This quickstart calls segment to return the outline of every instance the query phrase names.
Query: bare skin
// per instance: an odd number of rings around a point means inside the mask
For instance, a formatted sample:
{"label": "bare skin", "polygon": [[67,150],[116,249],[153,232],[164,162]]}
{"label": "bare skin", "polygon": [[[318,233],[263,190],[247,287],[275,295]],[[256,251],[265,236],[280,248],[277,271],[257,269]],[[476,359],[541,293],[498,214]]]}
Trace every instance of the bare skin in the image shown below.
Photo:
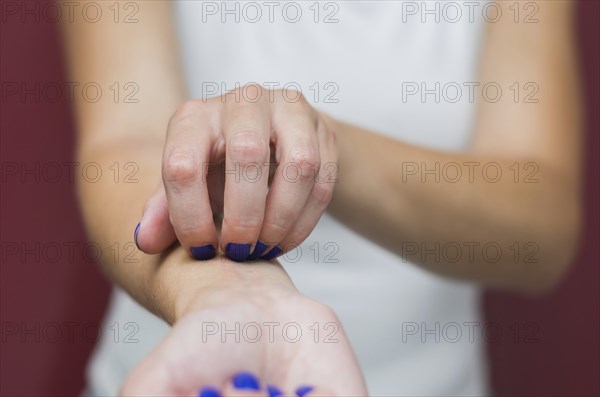
{"label": "bare skin", "polygon": [[[227,146],[227,123],[247,126],[240,163],[266,158],[271,143],[284,157],[298,155],[287,150],[297,144],[281,142],[287,128],[296,128],[304,139],[298,160],[339,163],[339,174],[336,186],[297,185],[302,191],[280,188],[275,198],[267,196],[265,183],[225,190],[223,196],[226,223],[220,239],[207,217],[209,186],[196,185],[200,207],[193,207],[180,188],[190,181],[176,172],[189,169],[169,162],[166,149],[175,141],[194,159],[206,159],[190,144],[196,140],[173,141],[179,121],[206,111],[207,105],[187,101],[179,65],[169,7],[164,1],[139,2],[143,17],[138,24],[116,24],[106,18],[95,24],[78,21],[64,25],[66,49],[72,81],[95,81],[105,88],[116,82],[135,81],[140,88],[137,105],[108,100],[75,103],[79,136],[78,156],[81,163],[97,162],[102,168],[132,163],[139,167],[136,183],[116,183],[109,177],[92,184],[82,180],[77,188],[91,239],[108,252],[117,242],[121,255],[104,263],[107,274],[146,308],[175,326],[172,336],[197,332],[194,319],[211,314],[210,298],[233,286],[244,291],[223,299],[225,319],[233,319],[240,302],[252,295],[259,303],[264,290],[252,288],[244,281],[247,276],[271,281],[270,288],[294,297],[299,313],[314,304],[297,294],[280,266],[258,262],[249,267],[227,262],[226,266],[212,266],[225,260],[219,257],[205,263],[191,260],[189,246],[208,241],[224,249],[228,242],[253,243],[259,238],[266,238],[271,246],[285,243],[300,244],[325,208],[353,229],[399,255],[407,255],[405,243],[495,242],[504,248],[516,242],[537,244],[539,262],[532,264],[503,256],[500,262],[484,267],[465,259],[451,264],[425,260],[418,254],[407,258],[434,273],[493,286],[535,293],[549,289],[559,281],[575,251],[580,220],[580,114],[572,26],[572,4],[564,2],[539,2],[539,24],[510,24],[510,18],[489,26],[482,56],[480,81],[496,81],[507,87],[514,81],[535,81],[539,86],[539,103],[529,106],[508,101],[479,104],[472,147],[465,153],[442,152],[407,144],[333,119],[305,104],[284,109],[296,125],[267,132],[265,126],[276,119],[256,114],[277,114],[276,104],[238,104],[214,110],[220,117],[213,127],[213,144],[221,137]],[[427,164],[457,162],[496,163],[505,171],[516,162],[537,164],[537,183],[524,184],[505,177],[495,184],[478,178],[472,183],[464,178],[455,183],[425,181],[415,178],[403,181],[399,172],[405,163]],[[122,260],[142,212],[143,225],[138,234],[138,245],[149,254],[161,251],[178,239],[182,241],[160,255],[136,254],[133,264]],[[246,230],[234,230],[240,219],[230,217],[248,210],[244,194],[264,198]],[[181,347],[169,338],[143,365],[151,366],[172,347],[174,365],[185,366],[185,358],[176,356]],[[185,216],[174,215],[176,211],[202,213],[204,225],[184,225]],[[136,392],[142,383],[136,374],[123,390]],[[224,364],[216,381],[223,382],[235,369]],[[324,136],[334,144],[323,152],[317,143]],[[293,387],[296,377],[291,370],[285,387]],[[273,353],[269,357],[284,366],[284,356]],[[362,382],[356,382],[353,394],[361,395]],[[289,198],[299,198],[299,202],[286,209]],[[335,318],[325,308],[323,318]],[[350,361],[350,347],[342,355]],[[268,219],[284,219],[280,225]],[[199,386],[191,380],[187,388]],[[351,364],[350,374],[358,370]],[[273,376],[268,370],[260,375]]]}
{"label": "bare skin", "polygon": [[[496,82],[505,88],[516,82],[537,82],[539,103],[530,104],[508,98],[496,103],[480,102],[470,152],[460,154],[435,151],[405,144],[346,124],[334,125],[333,130],[339,130],[340,176],[329,211],[357,231],[400,255],[407,242],[425,243],[427,248],[438,244],[473,242],[496,242],[506,253],[514,242],[535,243],[537,262],[515,261],[511,255],[505,255],[496,263],[483,266],[463,255],[463,260],[452,263],[424,258],[419,253],[406,257],[432,271],[451,277],[476,281],[486,285],[534,293],[545,292],[560,280],[576,251],[580,222],[580,171],[581,119],[573,27],[573,4],[568,2],[540,2],[539,24],[514,24],[509,17],[488,26],[480,70],[479,82]],[[442,178],[437,184],[431,176],[423,184],[420,173],[402,180],[401,170],[411,163],[432,170],[437,162],[441,167],[452,162],[460,164],[464,176],[454,183]],[[504,176],[497,182],[486,181],[482,174],[483,165],[497,163]],[[534,171],[537,182],[524,184],[525,176]],[[468,179],[469,163],[475,168],[473,182]],[[514,163],[521,169],[516,184]],[[510,15],[507,2],[504,6],[504,15]],[[378,199],[373,201],[372,191],[378,191]]]}
{"label": "bare skin", "polygon": [[[180,308],[182,314],[167,337],[130,376],[122,391],[123,395],[197,395],[198,390],[207,386],[219,389],[224,396],[242,395],[255,396],[266,396],[265,385],[275,385],[287,395],[293,395],[297,388],[306,385],[315,387],[312,395],[368,395],[361,373],[349,343],[339,320],[329,308],[299,294],[278,264],[259,261],[250,266],[237,263],[222,257],[203,262],[200,266],[181,249],[176,254],[178,262],[229,274],[218,280],[211,280],[211,285]],[[231,381],[232,375],[242,371],[249,371],[261,379],[261,391],[244,393],[234,390]],[[226,335],[224,330],[235,330],[236,324],[242,332]]]}

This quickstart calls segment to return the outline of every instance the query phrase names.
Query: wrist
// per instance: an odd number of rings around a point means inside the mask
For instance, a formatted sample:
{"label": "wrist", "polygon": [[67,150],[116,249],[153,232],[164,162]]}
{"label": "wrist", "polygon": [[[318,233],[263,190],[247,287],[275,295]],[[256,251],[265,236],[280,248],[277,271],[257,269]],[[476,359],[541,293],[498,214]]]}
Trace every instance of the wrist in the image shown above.
{"label": "wrist", "polygon": [[232,261],[223,256],[218,256],[210,260],[200,262],[190,258],[182,249],[183,255],[177,258],[179,270],[174,279],[166,280],[172,299],[172,310],[167,321],[173,323],[192,312],[200,311],[212,307],[243,301],[259,307],[267,307],[275,300],[282,300],[289,296],[295,296],[299,293],[283,269],[278,263],[260,261],[243,264]]}

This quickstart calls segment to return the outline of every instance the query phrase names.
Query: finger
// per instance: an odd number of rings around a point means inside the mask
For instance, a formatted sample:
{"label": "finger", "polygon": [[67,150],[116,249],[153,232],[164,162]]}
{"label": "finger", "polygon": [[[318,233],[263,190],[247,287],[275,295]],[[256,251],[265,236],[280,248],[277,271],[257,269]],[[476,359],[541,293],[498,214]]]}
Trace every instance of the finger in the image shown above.
{"label": "finger", "polygon": [[227,397],[269,397],[266,387],[255,375],[249,372],[239,372],[233,376],[223,389],[223,395]]}
{"label": "finger", "polygon": [[223,160],[222,162],[211,164],[208,168],[207,183],[211,206],[213,214],[222,214],[223,210],[224,200],[225,174],[225,164]]}
{"label": "finger", "polygon": [[267,394],[267,390],[255,391],[250,391],[238,390],[234,388],[230,387],[227,387],[225,391],[223,393],[223,397],[271,397]]}
{"label": "finger", "polygon": [[315,182],[318,177],[320,157],[319,143],[316,132],[316,121],[312,116],[312,111],[300,104],[291,104],[287,102],[278,106],[273,119],[273,126],[277,136],[277,147],[279,164],[267,197],[265,217],[260,235],[260,241],[277,247],[260,257],[264,259],[272,259],[280,250],[280,243],[293,227],[298,220],[308,201]]}
{"label": "finger", "polygon": [[168,204],[164,188],[162,182],[146,203],[140,222],[136,228],[134,234],[134,240],[138,248],[142,251],[148,254],[155,254],[163,251],[171,245],[176,240],[176,236],[173,227],[170,222],[169,217]]}
{"label": "finger", "polygon": [[[254,102],[233,100],[225,105],[223,121],[223,132],[226,144],[226,172],[224,198],[224,215],[221,233],[221,247],[228,257],[236,261],[243,261],[248,257],[258,237],[263,220],[268,183],[269,136],[271,128],[270,123],[270,110],[268,103],[264,103],[265,98]],[[262,97],[269,94],[261,93]],[[262,90],[259,86],[256,90]]]}
{"label": "finger", "polygon": [[163,167],[162,171],[171,222],[173,226],[177,237],[183,247],[194,257],[198,259],[210,259],[216,254],[217,237],[216,230],[213,220],[206,179],[207,168],[216,134],[210,126],[212,114],[207,105],[199,102],[188,102],[180,107],[169,123],[167,139],[163,156]]}
{"label": "finger", "polygon": [[198,394],[198,397],[222,397],[223,393],[218,389],[213,386],[205,386],[200,389],[200,390]]}
{"label": "finger", "polygon": [[175,395],[182,391],[177,388],[171,373],[165,365],[161,365],[159,361],[145,359],[142,363],[131,372],[122,386],[119,395],[122,396],[166,396]]}
{"label": "finger", "polygon": [[320,387],[316,387],[308,385],[304,385],[296,388],[294,396],[299,397],[333,397],[338,395],[326,389]]}
{"label": "finger", "polygon": [[319,123],[317,136],[319,141],[320,158],[322,159],[319,173],[309,197],[298,219],[287,235],[280,241],[280,246],[283,252],[287,252],[299,245],[308,237],[317,224],[326,209],[332,198],[334,187],[337,180],[337,150],[335,140],[335,135],[329,131],[326,125]]}
{"label": "finger", "polygon": [[276,386],[272,385],[267,385],[267,392],[269,397],[282,397],[286,396],[303,397],[309,397],[326,396],[328,397],[337,396],[337,394],[320,387],[316,387],[309,385],[303,385],[295,388],[293,392],[285,392],[280,388]]}
{"label": "finger", "polygon": [[267,385],[266,389],[269,397],[283,397],[285,394],[283,390],[279,387],[274,385]]}

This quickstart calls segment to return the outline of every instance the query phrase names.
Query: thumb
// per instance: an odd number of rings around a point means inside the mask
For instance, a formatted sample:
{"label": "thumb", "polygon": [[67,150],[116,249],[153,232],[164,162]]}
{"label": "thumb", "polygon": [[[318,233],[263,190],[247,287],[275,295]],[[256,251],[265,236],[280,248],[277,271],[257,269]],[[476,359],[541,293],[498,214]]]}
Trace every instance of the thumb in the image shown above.
{"label": "thumb", "polygon": [[141,220],[135,230],[134,235],[135,242],[138,248],[145,253],[152,254],[160,253],[170,246],[177,239],[169,218],[168,204],[166,195],[163,184],[161,182],[160,185],[146,203]]}

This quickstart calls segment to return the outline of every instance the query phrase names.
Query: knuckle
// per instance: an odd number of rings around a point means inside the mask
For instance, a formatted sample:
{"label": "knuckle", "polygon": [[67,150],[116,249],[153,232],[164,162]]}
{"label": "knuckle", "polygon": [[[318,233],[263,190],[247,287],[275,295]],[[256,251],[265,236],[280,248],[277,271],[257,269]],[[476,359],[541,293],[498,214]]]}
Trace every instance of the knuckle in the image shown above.
{"label": "knuckle", "polygon": [[229,145],[229,154],[235,159],[246,163],[253,162],[263,162],[267,156],[267,146],[263,142],[259,134],[251,131],[235,133],[230,140]]}
{"label": "knuckle", "polygon": [[321,182],[315,184],[311,193],[314,200],[320,205],[324,207],[329,204],[333,196],[333,187],[332,183]]}
{"label": "knuckle", "polygon": [[191,222],[186,222],[178,224],[172,220],[171,222],[176,228],[179,235],[184,236],[202,236],[205,230],[202,224],[195,224]]}
{"label": "knuckle", "polygon": [[254,232],[262,226],[262,218],[257,216],[225,215],[223,222],[230,229],[242,234],[249,231]]}
{"label": "knuckle", "polygon": [[284,236],[288,232],[295,214],[293,210],[288,208],[279,208],[269,217],[268,222],[265,222],[265,226],[264,228],[269,230],[273,234]]}
{"label": "knuckle", "polygon": [[237,87],[228,93],[234,95],[227,95],[226,98],[235,98],[237,103],[241,99],[244,101],[255,102],[263,98],[266,90],[264,87],[259,84],[255,83],[251,83],[240,87]]}
{"label": "knuckle", "polygon": [[318,174],[319,170],[319,157],[316,151],[313,147],[308,146],[304,147],[300,147],[294,149],[290,156],[290,162],[299,170],[301,179],[309,179],[314,177]]}
{"label": "knuckle", "polygon": [[171,224],[172,224],[179,239],[184,238],[187,240],[190,238],[197,238],[207,235],[205,234],[209,231],[212,224],[208,220],[209,218],[201,216],[191,217],[186,217],[181,219],[177,219],[172,216],[172,214],[169,214],[169,220]]}
{"label": "knuckle", "polygon": [[254,89],[260,92],[262,92],[266,89],[263,86],[257,83],[251,83],[243,86],[242,89]]}
{"label": "knuckle", "polygon": [[194,180],[199,173],[200,166],[194,154],[189,149],[173,148],[168,154],[163,164],[163,178],[168,182],[184,182]]}

